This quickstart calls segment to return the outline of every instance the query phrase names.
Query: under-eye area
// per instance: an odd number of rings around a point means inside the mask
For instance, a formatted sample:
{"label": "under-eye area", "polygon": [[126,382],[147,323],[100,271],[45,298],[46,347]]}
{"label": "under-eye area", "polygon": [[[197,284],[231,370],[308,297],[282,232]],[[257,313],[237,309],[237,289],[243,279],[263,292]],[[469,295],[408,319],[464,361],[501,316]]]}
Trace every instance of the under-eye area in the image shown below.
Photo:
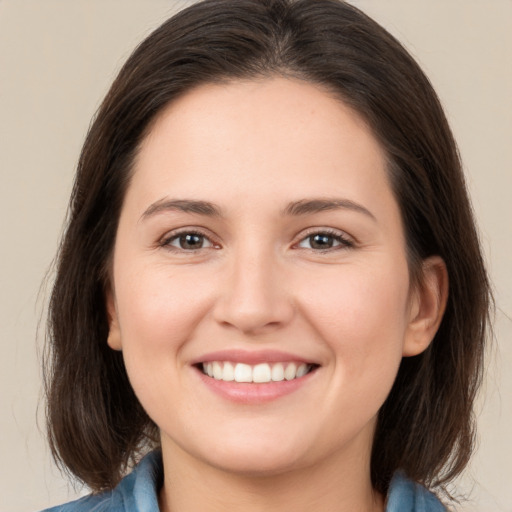
{"label": "under-eye area", "polygon": [[253,365],[242,363],[238,363],[227,361],[212,361],[208,362],[200,363],[195,366],[204,374],[214,379],[230,382],[249,383],[264,383],[284,381],[288,381],[301,378],[317,369],[320,365],[307,363],[289,362],[261,363]]}

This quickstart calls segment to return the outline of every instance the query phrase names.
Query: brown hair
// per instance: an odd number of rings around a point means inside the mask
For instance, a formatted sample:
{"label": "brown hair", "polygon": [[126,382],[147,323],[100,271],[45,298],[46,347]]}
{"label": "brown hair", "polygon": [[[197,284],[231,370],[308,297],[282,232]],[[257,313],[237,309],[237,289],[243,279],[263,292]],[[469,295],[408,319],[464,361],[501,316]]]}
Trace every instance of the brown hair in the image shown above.
{"label": "brown hair", "polygon": [[70,204],[68,225],[60,249],[48,320],[48,356],[45,361],[49,439],[55,459],[94,490],[112,488],[142,451],[158,443],[157,428],[142,408],[129,383],[121,355],[107,346],[108,325],[104,294],[120,211],[137,150],[155,116],[170,102],[197,85],[212,82],[278,76],[293,77],[326,87],[365,118],[387,153],[392,186],[401,210],[406,233],[411,274],[419,278],[422,259],[435,254],[445,259],[450,281],[450,294],[442,323],[430,347],[421,355],[403,359],[393,389],[381,409],[375,435],[371,465],[373,486],[385,494],[392,474],[400,467],[410,478],[430,486],[445,484],[462,471],[470,457],[473,441],[472,405],[480,381],[491,296],[456,146],[436,95],[424,73],[396,39],[355,7],[338,0],[205,0],[189,7],[172,17],[140,44],[123,67],[104,100],[89,131],[80,158]]}

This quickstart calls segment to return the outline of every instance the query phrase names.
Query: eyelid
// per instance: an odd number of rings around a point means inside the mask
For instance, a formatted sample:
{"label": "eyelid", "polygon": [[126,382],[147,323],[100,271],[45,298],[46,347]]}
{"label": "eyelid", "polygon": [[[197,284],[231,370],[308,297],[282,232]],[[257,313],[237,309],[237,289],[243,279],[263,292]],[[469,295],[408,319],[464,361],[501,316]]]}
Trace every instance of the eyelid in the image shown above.
{"label": "eyelid", "polygon": [[317,253],[322,253],[353,248],[356,244],[355,240],[345,232],[334,228],[330,228],[314,227],[315,228],[310,228],[300,233],[300,238],[294,245],[294,247],[298,247],[300,243],[301,243],[311,236],[318,234],[331,236],[339,242],[338,246],[322,249],[302,248]]}
{"label": "eyelid", "polygon": [[[187,253],[199,252],[206,249],[218,249],[220,246],[211,235],[206,233],[204,229],[195,227],[182,227],[168,232],[157,241],[158,246],[170,251],[176,252]],[[191,250],[183,249],[170,245],[170,242],[185,234],[189,234],[201,236],[209,242],[212,246]]]}
{"label": "eyelid", "polygon": [[[218,249],[222,247],[207,230],[193,226],[185,226],[168,232],[157,241],[158,246],[173,252],[182,253],[196,253],[208,249]],[[337,246],[324,249],[302,248],[311,251],[317,253],[323,253],[352,248],[356,245],[356,241],[349,235],[345,232],[339,229],[323,227],[311,227],[301,232],[297,237],[298,241],[293,244],[292,248],[300,248],[299,245],[309,237],[318,234],[331,236],[339,242]],[[204,247],[197,249],[183,249],[170,245],[170,242],[185,234],[192,234],[200,236],[207,240],[211,245],[208,247]]]}

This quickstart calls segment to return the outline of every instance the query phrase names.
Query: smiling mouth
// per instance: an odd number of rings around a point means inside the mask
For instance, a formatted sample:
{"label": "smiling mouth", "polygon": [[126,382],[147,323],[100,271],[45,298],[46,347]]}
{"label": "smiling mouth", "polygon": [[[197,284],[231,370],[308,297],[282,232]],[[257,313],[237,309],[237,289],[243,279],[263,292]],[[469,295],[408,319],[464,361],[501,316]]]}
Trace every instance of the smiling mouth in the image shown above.
{"label": "smiling mouth", "polygon": [[285,363],[261,363],[254,365],[224,361],[209,361],[196,366],[206,375],[214,379],[228,382],[249,383],[265,383],[294,380],[303,377],[316,369],[318,365],[313,364],[289,362]]}

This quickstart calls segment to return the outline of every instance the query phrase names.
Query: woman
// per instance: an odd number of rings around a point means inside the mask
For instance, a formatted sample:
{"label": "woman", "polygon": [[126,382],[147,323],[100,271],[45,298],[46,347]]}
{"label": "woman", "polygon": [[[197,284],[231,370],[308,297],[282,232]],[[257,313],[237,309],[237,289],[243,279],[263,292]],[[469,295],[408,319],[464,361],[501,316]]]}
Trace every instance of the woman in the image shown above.
{"label": "woman", "polygon": [[[357,9],[337,0],[208,0],[185,9],[150,35],[128,60],[110,90],[90,130],[82,152],[71,202],[69,224],[62,244],[49,318],[48,419],[50,442],[56,458],[96,494],[55,510],[306,510],[425,511],[445,509],[427,487],[441,489],[467,465],[473,444],[472,404],[480,379],[490,294],[456,147],[438,100],[423,72],[395,39]],[[123,475],[148,450],[150,454],[123,480]]]}

